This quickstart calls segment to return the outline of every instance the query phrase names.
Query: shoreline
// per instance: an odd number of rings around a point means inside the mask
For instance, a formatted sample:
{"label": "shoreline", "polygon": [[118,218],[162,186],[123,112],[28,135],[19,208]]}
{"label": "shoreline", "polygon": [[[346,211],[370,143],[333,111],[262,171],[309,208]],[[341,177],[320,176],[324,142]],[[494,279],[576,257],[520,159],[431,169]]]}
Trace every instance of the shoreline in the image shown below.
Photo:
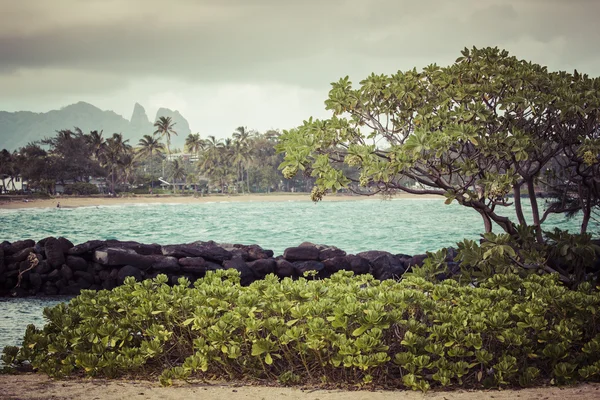
{"label": "shoreline", "polygon": [[171,387],[161,387],[158,382],[143,380],[77,378],[64,380],[53,380],[42,374],[27,373],[14,375],[0,375],[0,398],[8,400],[24,399],[92,399],[97,400],[140,399],[159,400],[182,399],[201,397],[208,400],[228,398],[230,400],[252,399],[273,400],[287,399],[334,400],[338,399],[351,400],[415,400],[419,399],[438,400],[478,400],[483,399],[506,400],[518,398],[529,399],[566,400],[588,400],[597,399],[600,394],[600,383],[587,383],[566,387],[542,387],[522,389],[487,390],[469,390],[457,388],[453,391],[434,390],[424,393],[406,390],[359,390],[325,389],[310,387],[257,386],[244,382],[221,382],[178,384]]}
{"label": "shoreline", "polygon": [[[223,195],[214,195],[202,197],[197,197],[182,195],[139,195],[132,197],[105,197],[83,196],[59,196],[47,199],[30,199],[25,196],[18,198],[0,197],[0,209],[50,208],[55,208],[59,201],[61,208],[69,208],[139,204],[196,204],[216,202],[260,202],[311,201],[309,193],[275,193],[271,194],[252,194],[227,196]],[[383,200],[379,194],[370,196],[333,194],[324,197],[322,201],[359,201],[373,199]],[[392,199],[442,199],[442,196],[426,195],[397,194]]]}

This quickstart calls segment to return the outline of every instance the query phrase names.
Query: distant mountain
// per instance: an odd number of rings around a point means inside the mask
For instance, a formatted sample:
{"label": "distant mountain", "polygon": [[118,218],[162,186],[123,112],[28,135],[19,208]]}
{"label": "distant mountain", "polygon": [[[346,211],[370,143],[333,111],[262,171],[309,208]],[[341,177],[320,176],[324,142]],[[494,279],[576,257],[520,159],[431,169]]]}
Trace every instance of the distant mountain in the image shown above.
{"label": "distant mountain", "polygon": [[[140,104],[136,103],[130,121],[112,111],[104,111],[86,102],[79,102],[58,110],[54,110],[44,113],[36,113],[27,111],[13,112],[0,111],[0,149],[15,150],[31,142],[54,136],[57,130],[79,128],[85,133],[94,130],[103,131],[105,137],[109,137],[114,133],[122,133],[124,138],[130,140],[130,144],[136,145],[141,137],[146,134],[152,134],[155,130],[144,109]],[[156,119],[161,116],[170,116],[176,124],[174,128],[178,135],[173,135],[171,141],[171,148],[183,148],[185,137],[191,132],[188,121],[177,111],[162,108],[157,111]]]}

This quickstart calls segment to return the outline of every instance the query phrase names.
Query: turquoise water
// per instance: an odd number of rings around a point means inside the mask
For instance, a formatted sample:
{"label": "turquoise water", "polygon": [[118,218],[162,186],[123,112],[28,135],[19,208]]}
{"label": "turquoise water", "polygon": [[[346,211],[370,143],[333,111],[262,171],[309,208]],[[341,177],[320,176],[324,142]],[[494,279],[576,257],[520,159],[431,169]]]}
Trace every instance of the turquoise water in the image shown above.
{"label": "turquoise water", "polygon": [[[42,239],[47,236],[64,236],[76,244],[93,239],[134,240],[145,243],[173,244],[202,240],[212,240],[229,243],[258,244],[280,255],[286,247],[295,246],[305,241],[336,246],[350,253],[372,250],[385,250],[394,253],[416,254],[453,245],[464,238],[477,239],[483,230],[482,220],[476,212],[456,204],[446,206],[441,199],[397,199],[391,200],[370,199],[359,201],[334,201],[315,204],[307,201],[267,202],[222,202],[191,204],[164,204],[48,209],[0,210],[0,240]],[[18,344],[28,323],[42,324],[42,308],[61,300],[33,299],[0,299],[0,347]],[[546,230],[555,226],[577,232],[578,219],[568,221],[561,215],[552,215],[545,224]],[[598,226],[591,226],[591,231],[598,232]]]}

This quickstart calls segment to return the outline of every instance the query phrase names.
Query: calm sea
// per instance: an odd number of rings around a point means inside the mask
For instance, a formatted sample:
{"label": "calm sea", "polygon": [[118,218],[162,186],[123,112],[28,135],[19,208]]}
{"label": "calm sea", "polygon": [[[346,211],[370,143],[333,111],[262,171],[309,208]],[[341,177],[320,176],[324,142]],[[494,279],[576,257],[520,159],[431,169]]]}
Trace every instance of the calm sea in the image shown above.
{"label": "calm sea", "polygon": [[[477,239],[484,228],[478,213],[455,204],[445,205],[441,199],[397,199],[391,200],[369,199],[360,201],[334,201],[315,204],[307,201],[261,202],[240,203],[226,201],[191,205],[163,204],[49,209],[0,210],[0,240],[41,239],[48,236],[64,236],[76,244],[93,239],[135,240],[144,243],[172,244],[206,240],[229,243],[256,244],[274,251],[276,255],[282,254],[286,247],[295,246],[305,241],[336,246],[350,253],[372,250],[385,250],[394,253],[417,254],[453,245],[464,238]],[[7,345],[18,345],[28,323],[43,324],[42,309],[65,299],[0,299],[0,350]],[[577,232],[578,219],[568,220],[561,215],[553,215],[546,221],[545,230],[555,226]],[[598,232],[598,226],[591,226],[591,231]]]}

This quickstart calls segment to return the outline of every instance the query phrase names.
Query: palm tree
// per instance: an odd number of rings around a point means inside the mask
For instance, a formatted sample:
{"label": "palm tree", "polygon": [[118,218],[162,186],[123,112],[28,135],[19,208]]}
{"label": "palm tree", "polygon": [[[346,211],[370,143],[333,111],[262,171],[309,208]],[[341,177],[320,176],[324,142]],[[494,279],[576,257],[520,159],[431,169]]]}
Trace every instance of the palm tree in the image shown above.
{"label": "palm tree", "polygon": [[186,137],[185,144],[185,148],[192,153],[196,154],[197,155],[200,150],[201,150],[203,146],[203,142],[201,138],[199,133],[195,133],[197,134],[190,134]]}
{"label": "palm tree", "polygon": [[168,158],[170,158],[170,144],[171,134],[177,135],[177,132],[173,128],[176,123],[172,122],[171,117],[160,117],[153,125],[157,128],[154,134],[158,134],[166,138],[166,142]]}
{"label": "palm tree", "polygon": [[184,181],[186,172],[184,166],[180,163],[178,159],[174,159],[171,165],[171,176],[173,183],[174,190],[176,193],[176,183],[179,179],[179,181]]}
{"label": "palm tree", "polygon": [[[141,147],[138,151],[138,155],[142,156],[149,159],[150,163],[150,170],[152,173],[152,161],[153,153],[157,153],[160,154],[164,148],[164,145],[160,142],[160,138],[148,135],[144,135],[142,139],[139,140],[138,145]],[[153,179],[151,174],[151,187],[153,187]]]}
{"label": "palm tree", "polygon": [[105,141],[103,137],[103,131],[98,132],[97,130],[93,130],[89,134],[85,136],[86,141],[91,148],[95,159],[98,160],[103,147],[105,145]]}
{"label": "palm tree", "polygon": [[101,155],[101,158],[104,165],[109,168],[109,173],[111,176],[111,190],[114,194],[115,186],[115,176],[118,169],[122,164],[124,156],[125,156],[131,152],[131,147],[127,142],[129,140],[123,140],[122,134],[114,133],[111,138],[106,139],[106,144]]}
{"label": "palm tree", "polygon": [[241,178],[243,188],[244,180],[244,169],[246,172],[247,189],[249,193],[250,191],[248,173],[248,165],[251,159],[251,143],[253,136],[252,132],[245,127],[239,126],[232,135],[235,144],[234,161],[239,172],[238,174]]}

